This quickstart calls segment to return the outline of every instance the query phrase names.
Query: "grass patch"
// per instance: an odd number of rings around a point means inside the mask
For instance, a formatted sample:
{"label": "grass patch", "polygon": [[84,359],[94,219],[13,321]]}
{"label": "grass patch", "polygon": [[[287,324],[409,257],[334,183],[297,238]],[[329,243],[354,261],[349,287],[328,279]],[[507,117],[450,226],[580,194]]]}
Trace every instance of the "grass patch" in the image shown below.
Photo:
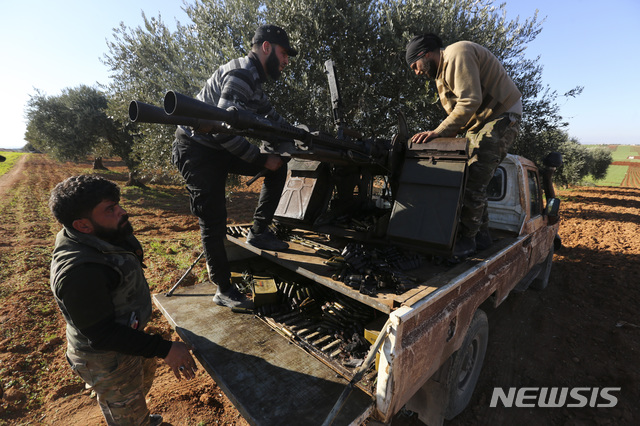
{"label": "grass patch", "polygon": [[607,170],[606,176],[602,179],[597,180],[591,179],[590,182],[597,186],[608,186],[619,187],[623,180],[628,170],[628,166],[616,165],[610,165]]}
{"label": "grass patch", "polygon": [[155,209],[177,211],[184,210],[188,203],[188,197],[186,192],[183,187],[174,186],[150,185],[145,188],[133,187],[126,187],[122,188],[122,196],[126,201],[127,205],[141,206],[147,209]]}
{"label": "grass patch", "polygon": [[182,239],[174,239],[170,241],[153,238],[155,239],[148,239],[144,242],[147,246],[146,251],[147,255],[164,259],[165,261],[173,263],[177,268],[187,268],[193,261],[192,254],[200,251],[200,241],[192,241],[188,238]]}
{"label": "grass patch", "polygon": [[639,155],[638,151],[638,147],[629,145],[618,145],[614,151],[612,151],[613,161],[640,161],[635,159],[629,159],[630,156],[637,156]]}
{"label": "grass patch", "polygon": [[0,162],[0,176],[8,172],[19,159],[22,156],[26,154],[24,153],[15,152],[9,151],[0,151],[0,155],[1,155],[7,158],[4,162]]}
{"label": "grass patch", "polygon": [[[185,238],[175,239],[168,241],[165,239],[151,238],[145,239],[142,243],[145,248],[145,263],[148,267],[145,273],[152,292],[165,288],[172,287],[175,282],[181,277],[197,258],[201,251],[201,243],[195,234],[192,236],[185,236]],[[198,267],[191,271],[198,279],[202,280],[206,278],[206,273],[205,262],[201,259]]]}
{"label": "grass patch", "polygon": [[14,291],[19,291],[26,288],[32,288],[35,283],[44,283],[48,285],[52,246],[34,246],[36,245],[24,249],[21,253],[8,253],[4,256],[0,265],[2,269],[0,273],[0,279],[3,283],[0,287],[0,298],[6,297],[9,292]]}

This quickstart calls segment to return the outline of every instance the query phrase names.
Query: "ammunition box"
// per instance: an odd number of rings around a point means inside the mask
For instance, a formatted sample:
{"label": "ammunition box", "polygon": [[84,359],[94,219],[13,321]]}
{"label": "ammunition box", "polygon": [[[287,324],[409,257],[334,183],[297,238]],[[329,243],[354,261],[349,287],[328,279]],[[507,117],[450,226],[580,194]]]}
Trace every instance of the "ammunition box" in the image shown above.
{"label": "ammunition box", "polygon": [[326,204],[331,195],[333,186],[327,165],[318,161],[294,159],[288,163],[288,176],[277,208],[275,212],[275,217],[280,223],[298,225],[302,223],[311,224],[324,212]]}
{"label": "ammunition box", "polygon": [[380,317],[365,325],[364,336],[366,340],[372,344],[374,344],[384,325],[388,317]]}
{"label": "ammunition box", "polygon": [[455,242],[455,237],[461,209],[465,184],[467,177],[468,139],[458,138],[451,141],[433,141],[428,144],[417,144],[409,147],[399,180],[399,184],[387,231],[387,237],[397,242],[413,245],[418,245],[427,251],[448,256],[451,252]]}
{"label": "ammunition box", "polygon": [[252,286],[254,305],[256,307],[278,303],[278,290],[274,279],[270,277],[265,277],[253,276]]}
{"label": "ammunition box", "polygon": [[[374,344],[384,325],[386,323],[387,317],[380,317],[365,325],[365,329],[364,334],[365,339],[373,345]],[[379,361],[380,353],[381,348],[376,355],[375,365],[375,369],[378,370]]]}
{"label": "ammunition box", "polygon": [[243,282],[243,277],[242,273],[235,272],[231,272],[231,276],[230,280],[232,284],[236,285],[244,283]]}

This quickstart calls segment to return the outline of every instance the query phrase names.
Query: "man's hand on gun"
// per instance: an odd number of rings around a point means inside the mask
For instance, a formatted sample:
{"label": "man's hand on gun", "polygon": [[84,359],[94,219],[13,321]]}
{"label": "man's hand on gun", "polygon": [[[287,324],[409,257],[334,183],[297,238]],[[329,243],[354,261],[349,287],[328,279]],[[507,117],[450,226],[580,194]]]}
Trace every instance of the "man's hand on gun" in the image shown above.
{"label": "man's hand on gun", "polygon": [[265,162],[264,167],[269,170],[272,171],[278,170],[285,163],[279,155],[271,154],[269,154]]}
{"label": "man's hand on gun", "polygon": [[433,131],[427,131],[425,132],[421,132],[416,134],[411,138],[411,142],[417,144],[427,143],[428,142],[433,139],[440,137],[440,136],[437,132]]}

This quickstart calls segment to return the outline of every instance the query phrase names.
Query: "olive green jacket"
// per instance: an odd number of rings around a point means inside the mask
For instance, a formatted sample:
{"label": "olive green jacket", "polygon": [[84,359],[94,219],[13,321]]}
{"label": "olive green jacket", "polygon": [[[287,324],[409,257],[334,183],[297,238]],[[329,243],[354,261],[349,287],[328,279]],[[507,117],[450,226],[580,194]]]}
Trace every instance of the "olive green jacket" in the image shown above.
{"label": "olive green jacket", "polygon": [[[115,322],[123,325],[142,330],[148,322],[151,316],[152,307],[149,287],[144,275],[141,261],[142,255],[142,247],[135,237],[130,236],[127,242],[133,251],[116,246],[91,235],[85,234],[65,227],[57,234],[54,252],[52,257],[50,281],[51,289],[67,323],[67,335],[68,345],[77,350],[89,352],[96,352],[90,345],[89,339],[81,333],[75,325],[60,296],[64,283],[64,276],[72,268],[81,264],[96,264],[105,265],[113,269],[119,277],[119,283],[111,293],[112,302],[115,310]],[[85,285],[91,285],[90,281]]]}

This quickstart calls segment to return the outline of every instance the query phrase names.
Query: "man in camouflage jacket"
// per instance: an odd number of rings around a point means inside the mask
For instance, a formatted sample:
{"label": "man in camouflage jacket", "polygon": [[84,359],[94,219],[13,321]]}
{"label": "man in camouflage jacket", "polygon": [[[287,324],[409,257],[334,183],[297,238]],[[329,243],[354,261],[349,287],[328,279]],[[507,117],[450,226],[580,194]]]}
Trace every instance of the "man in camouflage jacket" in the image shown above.
{"label": "man in camouflage jacket", "polygon": [[153,381],[157,358],[163,359],[171,368],[178,379],[194,377],[196,365],[185,343],[168,341],[157,335],[145,333],[144,329],[150,319],[152,307],[149,288],[143,272],[143,253],[141,245],[135,237],[126,212],[119,204],[120,192],[116,184],[96,176],[81,175],[68,178],[57,185],[52,192],[49,203],[52,213],[64,227],[57,235],[51,266],[51,289],[66,322],[67,350],[66,357],[71,367],[95,393],[108,425],[137,425],[160,424],[163,419],[158,415],[150,415],[145,398]]}

